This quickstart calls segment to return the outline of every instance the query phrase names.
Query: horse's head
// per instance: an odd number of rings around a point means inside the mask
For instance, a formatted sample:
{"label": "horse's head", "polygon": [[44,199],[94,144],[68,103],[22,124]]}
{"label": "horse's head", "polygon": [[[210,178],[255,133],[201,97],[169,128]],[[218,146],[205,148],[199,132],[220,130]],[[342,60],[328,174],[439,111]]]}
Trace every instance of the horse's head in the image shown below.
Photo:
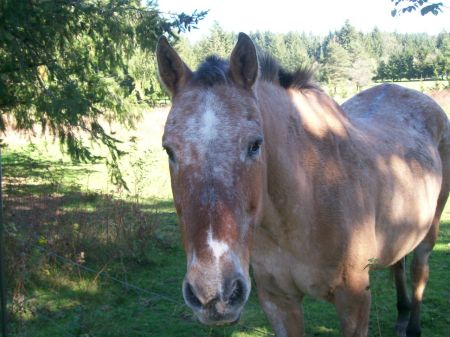
{"label": "horse's head", "polygon": [[265,174],[262,123],[253,88],[258,72],[258,62],[255,48],[248,36],[241,34],[228,63],[218,58],[207,58],[195,73],[189,69],[164,38],[160,39],[157,50],[157,56],[160,78],[172,96],[172,107],[168,117],[163,138],[163,145],[169,157],[172,188],[175,204],[181,227],[187,258],[187,272],[183,285],[183,295],[188,306],[192,308],[202,323],[219,325],[237,321],[250,292],[249,259],[253,228],[261,213],[264,178]]}

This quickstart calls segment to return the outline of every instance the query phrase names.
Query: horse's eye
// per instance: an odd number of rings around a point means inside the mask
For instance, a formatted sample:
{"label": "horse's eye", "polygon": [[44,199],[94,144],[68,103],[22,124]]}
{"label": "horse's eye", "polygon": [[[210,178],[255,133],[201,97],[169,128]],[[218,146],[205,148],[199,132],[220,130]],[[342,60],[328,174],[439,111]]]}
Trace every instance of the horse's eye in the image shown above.
{"label": "horse's eye", "polygon": [[260,138],[251,143],[250,144],[248,148],[248,156],[251,158],[255,158],[259,155],[262,142],[263,142],[262,138]]}
{"label": "horse's eye", "polygon": [[163,147],[166,152],[168,156],[170,161],[173,162],[175,162],[175,156],[173,150],[169,147],[165,146]]}

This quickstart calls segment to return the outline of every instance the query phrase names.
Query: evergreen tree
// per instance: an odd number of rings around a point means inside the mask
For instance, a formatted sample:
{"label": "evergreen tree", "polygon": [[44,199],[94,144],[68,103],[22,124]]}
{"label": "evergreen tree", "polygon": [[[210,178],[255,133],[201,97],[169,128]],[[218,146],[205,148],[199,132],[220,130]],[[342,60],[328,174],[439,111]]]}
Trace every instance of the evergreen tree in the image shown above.
{"label": "evergreen tree", "polygon": [[325,57],[324,72],[325,81],[331,85],[333,89],[333,93],[336,94],[338,85],[347,84],[349,77],[349,72],[351,65],[351,61],[350,56],[347,50],[338,43],[332,40],[328,45]]}
{"label": "evergreen tree", "polygon": [[356,85],[357,90],[359,90],[370,83],[375,75],[376,65],[376,59],[370,55],[368,48],[365,44],[364,37],[363,35],[358,33],[354,27],[347,20],[342,28],[336,34],[336,38],[338,42],[348,53],[351,65],[350,65],[347,73],[350,81]]}
{"label": "evergreen tree", "polygon": [[450,68],[450,32],[442,31],[438,36],[436,42],[436,46],[438,51],[436,61],[436,68],[435,70],[437,74],[441,79],[445,79],[449,80]]}
{"label": "evergreen tree", "polygon": [[151,1],[143,7],[140,0],[60,0],[56,1],[36,0],[0,0],[0,130],[5,131],[5,119],[7,115],[15,119],[14,128],[24,131],[32,131],[36,124],[55,135],[74,160],[90,161],[98,158],[86,143],[91,141],[106,145],[109,150],[109,164],[116,182],[121,182],[121,177],[117,167],[117,160],[122,153],[118,146],[118,140],[113,138],[102,126],[101,120],[115,120],[130,126],[135,118],[133,106],[155,98],[152,94],[160,88],[154,81],[156,72],[153,64],[146,66],[145,62],[152,62],[152,54],[159,36],[165,33],[175,37],[173,29],[187,30],[207,13],[196,13],[192,16],[181,14],[170,20],[162,18],[155,3]]}
{"label": "evergreen tree", "polygon": [[235,41],[235,34],[226,31],[222,28],[218,22],[215,22],[211,28],[209,36],[199,41],[195,48],[195,54],[197,58],[196,62],[197,64],[204,60],[207,56],[214,55],[225,58],[229,57],[234,45]]}
{"label": "evergreen tree", "polygon": [[378,59],[382,58],[384,54],[384,46],[382,34],[379,29],[375,27],[368,37],[368,43],[367,43],[370,49],[371,54]]}
{"label": "evergreen tree", "polygon": [[378,66],[377,73],[377,74],[375,77],[375,79],[383,81],[386,81],[393,80],[393,78],[391,70],[388,64],[388,63],[383,60],[381,60]]}
{"label": "evergreen tree", "polygon": [[285,34],[284,38],[285,50],[286,55],[282,61],[283,66],[288,70],[293,71],[297,69],[300,65],[305,63],[309,60],[306,47],[300,35],[292,32]]}
{"label": "evergreen tree", "polygon": [[182,37],[176,42],[175,47],[185,63],[192,69],[196,69],[199,60],[194,50],[194,48],[190,42],[186,37]]}
{"label": "evergreen tree", "polygon": [[338,43],[345,49],[350,53],[355,52],[354,49],[359,47],[355,47],[355,45],[360,43],[358,33],[354,27],[350,24],[349,20],[346,20],[343,27],[338,31],[336,33],[336,42]]}

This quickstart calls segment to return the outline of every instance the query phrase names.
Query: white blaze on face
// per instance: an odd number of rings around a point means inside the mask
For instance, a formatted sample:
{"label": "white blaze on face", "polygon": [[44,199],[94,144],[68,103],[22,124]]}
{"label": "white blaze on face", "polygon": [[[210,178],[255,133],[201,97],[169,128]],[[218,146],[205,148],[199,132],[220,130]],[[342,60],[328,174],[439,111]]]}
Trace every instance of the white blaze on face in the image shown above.
{"label": "white blaze on face", "polygon": [[207,239],[207,243],[209,247],[212,251],[216,260],[217,260],[229,250],[229,246],[225,242],[216,240],[213,237],[212,229],[211,228],[208,230]]}
{"label": "white blaze on face", "polygon": [[[228,117],[228,113],[223,111],[224,107],[219,98],[213,91],[204,91],[197,111],[189,117],[183,125],[184,150],[181,159],[182,163],[186,165],[195,165],[203,167],[209,163],[213,163],[211,173],[215,179],[231,190],[233,186],[234,177],[232,175],[232,169],[234,157],[238,148],[239,144],[235,144],[237,131],[232,125]],[[182,114],[181,110],[176,112]],[[210,159],[212,155],[215,159]]]}
{"label": "white blaze on face", "polygon": [[196,151],[201,155],[205,153],[209,144],[219,137],[219,128],[224,128],[218,114],[220,110],[220,104],[218,101],[216,96],[211,92],[205,92],[203,101],[200,107],[199,113],[192,116],[187,120],[185,131],[185,140],[190,144],[195,147]]}
{"label": "white blaze on face", "polygon": [[214,103],[212,98],[208,94],[205,110],[201,118],[199,133],[200,135],[200,140],[205,143],[208,143],[216,138],[218,134],[218,130],[217,129],[219,125],[219,121],[216,115]]}

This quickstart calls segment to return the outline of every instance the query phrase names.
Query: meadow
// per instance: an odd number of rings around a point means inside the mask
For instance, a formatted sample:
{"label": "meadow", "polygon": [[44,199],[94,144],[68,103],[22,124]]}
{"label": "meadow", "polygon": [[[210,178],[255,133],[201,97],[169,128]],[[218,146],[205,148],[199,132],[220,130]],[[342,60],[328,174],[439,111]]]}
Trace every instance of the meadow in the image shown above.
{"label": "meadow", "polygon": [[[116,125],[110,126],[118,138],[123,140],[122,148],[128,152],[121,164],[129,189],[119,188],[109,182],[107,169],[102,163],[86,164],[74,163],[60,151],[59,145],[48,134],[32,136],[9,132],[3,141],[2,151],[7,273],[10,320],[9,328],[11,336],[53,337],[58,336],[100,337],[137,336],[242,337],[273,336],[271,329],[259,306],[254,289],[238,325],[230,327],[208,328],[197,323],[190,310],[184,305],[181,293],[181,282],[184,276],[186,265],[171,196],[167,159],[161,145],[162,130],[168,109],[159,108],[145,113],[136,130],[125,130]],[[442,219],[439,240],[430,259],[430,280],[425,296],[422,319],[423,337],[441,337],[448,334],[450,322],[448,307],[450,292],[449,258],[450,254],[450,204],[446,206]],[[388,270],[373,270],[371,276],[371,286],[373,298],[369,331],[371,337],[392,336],[396,313],[394,284]],[[340,336],[339,324],[333,307],[325,302],[308,298],[304,304],[307,336]],[[450,115],[450,91],[432,93]],[[423,83],[411,84],[418,90]]]}

